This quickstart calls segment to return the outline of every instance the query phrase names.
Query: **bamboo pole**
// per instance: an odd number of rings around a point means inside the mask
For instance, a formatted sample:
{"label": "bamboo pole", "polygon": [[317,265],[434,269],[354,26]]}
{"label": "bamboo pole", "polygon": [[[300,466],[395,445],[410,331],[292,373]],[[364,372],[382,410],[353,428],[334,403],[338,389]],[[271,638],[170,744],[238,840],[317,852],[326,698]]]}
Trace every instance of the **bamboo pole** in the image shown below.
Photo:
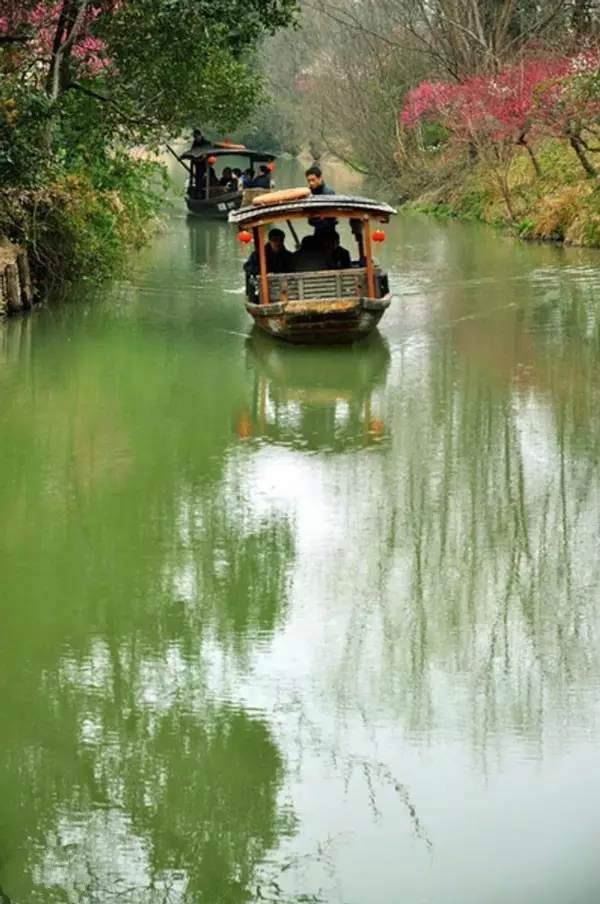
{"label": "bamboo pole", "polygon": [[261,304],[268,304],[270,300],[269,297],[269,289],[267,273],[267,265],[264,238],[264,226],[260,225],[255,231],[255,241],[258,241],[258,249],[261,296],[260,300]]}
{"label": "bamboo pole", "polygon": [[300,241],[297,233],[291,220],[287,219],[286,221],[287,225],[291,232],[296,246],[296,250],[300,248]]}
{"label": "bamboo pole", "polygon": [[375,275],[372,256],[371,227],[369,216],[365,216],[363,220],[364,224],[364,238],[367,276],[367,287],[368,297],[373,300],[376,296],[375,279]]}
{"label": "bamboo pole", "polygon": [[172,155],[187,171],[191,176],[191,167],[187,165],[183,159],[175,151],[168,143],[165,143],[166,148]]}

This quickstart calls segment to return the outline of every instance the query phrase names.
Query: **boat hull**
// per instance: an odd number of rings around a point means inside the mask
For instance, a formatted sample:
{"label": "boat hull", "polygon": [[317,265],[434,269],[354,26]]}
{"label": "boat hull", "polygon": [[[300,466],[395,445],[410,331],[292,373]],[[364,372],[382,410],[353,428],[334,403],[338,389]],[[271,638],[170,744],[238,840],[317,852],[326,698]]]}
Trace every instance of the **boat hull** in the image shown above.
{"label": "boat hull", "polygon": [[375,299],[361,298],[323,299],[303,301],[281,302],[263,305],[246,302],[246,309],[261,331],[279,340],[296,344],[325,345],[354,343],[368,336],[376,327],[391,301],[391,294]]}
{"label": "boat hull", "polygon": [[238,209],[241,205],[243,194],[242,192],[235,192],[208,198],[195,198],[188,195],[186,197],[187,206],[190,213],[199,216],[227,220],[230,212]]}

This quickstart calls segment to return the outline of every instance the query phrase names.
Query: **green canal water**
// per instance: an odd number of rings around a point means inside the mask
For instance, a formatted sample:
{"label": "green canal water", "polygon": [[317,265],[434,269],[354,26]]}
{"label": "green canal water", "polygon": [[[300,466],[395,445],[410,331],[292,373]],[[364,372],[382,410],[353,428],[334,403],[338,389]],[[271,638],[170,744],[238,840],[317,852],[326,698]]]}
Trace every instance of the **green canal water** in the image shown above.
{"label": "green canal water", "polygon": [[[133,261],[128,277],[98,290],[76,289],[70,302],[0,326],[0,883],[8,900],[24,904],[236,904],[267,901],[348,904],[595,904],[600,898],[600,254],[517,242],[488,230],[402,214],[389,227],[381,255],[398,298],[373,338],[355,349],[291,349],[254,336],[242,305],[241,250],[227,225],[188,220],[179,197],[154,243]],[[290,163],[279,168],[279,185],[299,183],[301,169]],[[338,172],[332,180],[342,189],[349,178]]]}

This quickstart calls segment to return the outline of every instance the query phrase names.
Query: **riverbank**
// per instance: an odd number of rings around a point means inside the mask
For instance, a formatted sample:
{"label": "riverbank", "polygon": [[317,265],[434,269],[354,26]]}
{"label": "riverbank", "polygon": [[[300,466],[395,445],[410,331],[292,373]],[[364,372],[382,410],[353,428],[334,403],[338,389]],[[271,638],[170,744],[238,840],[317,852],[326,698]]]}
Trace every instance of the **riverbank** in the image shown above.
{"label": "riverbank", "polygon": [[47,186],[29,189],[5,189],[0,196],[0,234],[25,250],[40,297],[61,290],[65,285],[82,278],[88,281],[98,281],[123,267],[131,251],[142,246],[154,232],[166,194],[167,182],[164,167],[158,162],[122,154],[104,161],[102,165],[62,174]]}
{"label": "riverbank", "polygon": [[531,158],[525,149],[518,150],[503,174],[491,168],[488,161],[469,161],[466,154],[461,158],[430,155],[418,184],[408,176],[400,179],[400,188],[409,207],[444,218],[454,218],[466,221],[476,221],[509,230],[521,238],[561,242],[569,245],[593,248],[600,248],[600,182],[584,174],[572,149],[563,142],[548,139],[535,149],[539,173],[532,167]]}
{"label": "riverbank", "polygon": [[13,244],[5,238],[0,235],[0,317],[10,314],[17,313],[33,306],[35,299],[34,287],[32,282],[27,251],[19,246]]}

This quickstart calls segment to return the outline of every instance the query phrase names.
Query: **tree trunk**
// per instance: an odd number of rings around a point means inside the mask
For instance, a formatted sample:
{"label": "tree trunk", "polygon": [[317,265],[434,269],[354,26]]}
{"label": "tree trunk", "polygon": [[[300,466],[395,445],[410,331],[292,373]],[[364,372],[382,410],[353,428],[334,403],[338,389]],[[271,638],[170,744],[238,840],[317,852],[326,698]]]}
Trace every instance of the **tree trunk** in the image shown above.
{"label": "tree trunk", "polygon": [[511,221],[515,221],[515,215],[510,194],[508,183],[506,177],[501,173],[497,171],[496,174],[497,180],[505,205]]}
{"label": "tree trunk", "polygon": [[68,74],[69,60],[72,48],[81,33],[87,9],[92,0],[63,0],[62,6],[54,36],[51,60],[46,83],[46,90],[52,102],[56,101],[65,88],[68,81]]}
{"label": "tree trunk", "polygon": [[597,171],[586,156],[583,146],[578,136],[570,135],[569,140],[571,146],[577,155],[583,168],[588,176],[591,178],[597,177]]}
{"label": "tree trunk", "polygon": [[542,170],[538,160],[532,148],[524,137],[520,143],[525,147],[530,158],[536,177],[541,178],[542,174]]}

